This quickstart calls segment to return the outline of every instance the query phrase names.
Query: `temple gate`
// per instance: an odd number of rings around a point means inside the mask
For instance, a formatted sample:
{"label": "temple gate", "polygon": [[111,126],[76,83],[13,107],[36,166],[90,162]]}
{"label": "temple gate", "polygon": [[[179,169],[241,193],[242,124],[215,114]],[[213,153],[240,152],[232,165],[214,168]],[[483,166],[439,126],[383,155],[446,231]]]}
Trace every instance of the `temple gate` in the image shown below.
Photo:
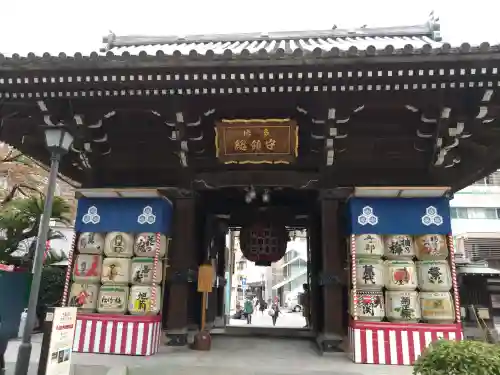
{"label": "temple gate", "polygon": [[[200,328],[201,299],[196,287],[198,265],[210,262],[214,267],[214,287],[206,306],[209,326],[222,326],[226,255],[223,240],[228,227],[245,228],[245,251],[262,265],[279,259],[286,227],[307,228],[309,234],[312,317],[313,333],[322,351],[338,350],[342,341],[348,341],[356,363],[411,363],[423,346],[437,337],[460,338],[460,317],[433,306],[458,306],[447,201],[457,191],[500,167],[498,120],[500,49],[487,43],[451,45],[440,40],[437,21],[433,17],[421,26],[281,33],[138,38],[107,35],[103,51],[88,55],[0,55],[0,139],[45,165],[50,161],[39,125],[70,127],[76,136],[73,148],[61,161],[61,176],[78,187],[79,208],[73,265],[68,274],[66,303],[81,305],[79,342],[75,341],[75,351],[151,355],[162,344],[186,346],[189,332]],[[144,340],[107,344],[118,333],[138,335]],[[264,231],[272,246],[252,243]],[[409,342],[393,355],[393,342]],[[412,324],[401,330],[401,319]],[[90,342],[99,333],[103,340]],[[390,347],[383,346],[387,333]]]}

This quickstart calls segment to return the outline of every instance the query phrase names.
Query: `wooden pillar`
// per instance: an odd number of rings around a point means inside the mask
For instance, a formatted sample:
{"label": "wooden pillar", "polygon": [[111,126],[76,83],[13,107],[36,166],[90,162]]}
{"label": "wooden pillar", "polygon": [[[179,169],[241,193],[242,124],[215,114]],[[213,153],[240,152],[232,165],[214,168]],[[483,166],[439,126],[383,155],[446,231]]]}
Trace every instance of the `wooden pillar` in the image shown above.
{"label": "wooden pillar", "polygon": [[308,236],[308,244],[310,257],[309,260],[309,267],[308,271],[310,274],[310,323],[311,327],[314,332],[322,332],[322,328],[323,324],[322,319],[323,306],[321,292],[322,294],[322,287],[319,278],[321,271],[321,263],[322,259],[321,246],[321,237],[320,216],[315,213],[311,213],[309,217]]}
{"label": "wooden pillar", "polygon": [[346,306],[342,306],[345,299],[343,296],[344,290],[343,283],[345,271],[344,270],[344,251],[341,247],[342,242],[339,223],[339,201],[331,198],[321,198],[320,203],[321,231],[321,258],[322,256],[320,279],[322,303],[323,311],[321,312],[322,318],[322,326],[318,336],[318,343],[322,351],[327,352],[337,351],[339,346],[342,342],[344,334],[344,329],[343,325]]}
{"label": "wooden pillar", "polygon": [[209,256],[211,264],[213,264],[216,278],[212,292],[208,296],[207,317],[207,327],[224,327],[224,314],[223,307],[224,287],[225,251],[225,246],[226,226],[224,222],[216,218],[207,219],[206,230],[207,248],[209,248]]}
{"label": "wooden pillar", "polygon": [[225,278],[226,256],[226,235],[224,232],[221,242],[218,247],[217,258],[217,285],[217,308],[216,317],[214,323],[214,327],[221,328],[225,327],[225,290],[226,282]]}
{"label": "wooden pillar", "polygon": [[167,280],[168,290],[166,294],[168,296],[167,323],[167,331],[168,345],[173,346],[182,346],[187,345],[187,340],[188,318],[191,314],[189,301],[191,301],[192,289],[196,287],[196,279],[198,264],[198,245],[197,241],[198,235],[196,228],[196,206],[194,197],[180,198],[174,202],[173,227],[173,231],[171,248],[169,252],[169,258],[170,266],[167,272]]}

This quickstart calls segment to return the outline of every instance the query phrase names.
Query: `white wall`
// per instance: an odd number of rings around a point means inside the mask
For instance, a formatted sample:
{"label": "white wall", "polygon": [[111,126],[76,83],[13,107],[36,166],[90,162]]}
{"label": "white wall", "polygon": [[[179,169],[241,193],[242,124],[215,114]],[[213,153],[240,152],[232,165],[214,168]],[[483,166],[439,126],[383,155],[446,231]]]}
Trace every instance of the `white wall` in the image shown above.
{"label": "white wall", "polygon": [[487,188],[482,186],[478,186],[476,190],[476,186],[472,186],[459,192],[455,194],[454,199],[450,203],[451,207],[500,207],[500,187],[491,187]]}
{"label": "white wall", "polygon": [[452,219],[451,221],[452,231],[454,235],[457,235],[465,233],[483,233],[500,232],[500,220],[473,219]]}
{"label": "white wall", "polygon": [[[455,194],[454,199],[450,201],[450,207],[469,207],[500,208],[500,187],[496,186],[484,186],[472,185]],[[464,233],[483,233],[500,232],[500,219],[452,219],[451,222],[453,234],[458,235]]]}

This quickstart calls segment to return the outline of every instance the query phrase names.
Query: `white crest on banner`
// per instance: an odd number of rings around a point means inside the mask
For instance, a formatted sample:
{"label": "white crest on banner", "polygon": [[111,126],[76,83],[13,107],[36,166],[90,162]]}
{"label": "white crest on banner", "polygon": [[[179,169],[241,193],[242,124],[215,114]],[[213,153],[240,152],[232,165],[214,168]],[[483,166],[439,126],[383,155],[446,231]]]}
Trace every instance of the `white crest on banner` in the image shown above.
{"label": "white crest on banner", "polygon": [[145,206],[143,210],[142,214],[139,215],[137,220],[139,224],[154,224],[156,220],[156,215],[154,215],[153,210],[151,206]]}
{"label": "white crest on banner", "polygon": [[378,224],[378,218],[374,213],[374,212],[373,208],[369,206],[364,206],[366,207],[363,207],[361,215],[359,215],[357,220],[359,224],[363,226],[368,224],[374,226]]}
{"label": "white crest on banner", "polygon": [[444,221],[442,216],[438,214],[437,208],[433,206],[430,206],[426,208],[426,214],[422,216],[421,221],[425,226],[435,225],[438,226],[442,225]]}
{"label": "white crest on banner", "polygon": [[90,206],[88,209],[87,213],[83,215],[82,220],[83,224],[98,224],[100,221],[100,215],[98,214],[98,210],[96,206]]}

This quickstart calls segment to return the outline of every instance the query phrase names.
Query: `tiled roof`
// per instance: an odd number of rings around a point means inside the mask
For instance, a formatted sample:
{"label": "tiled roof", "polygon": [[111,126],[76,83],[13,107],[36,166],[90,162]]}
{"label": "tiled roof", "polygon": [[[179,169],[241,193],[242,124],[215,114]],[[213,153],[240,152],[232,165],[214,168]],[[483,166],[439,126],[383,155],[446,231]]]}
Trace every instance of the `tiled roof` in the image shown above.
{"label": "tiled roof", "polygon": [[231,34],[178,36],[119,36],[111,34],[104,38],[105,47],[87,56],[77,53],[72,57],[62,53],[57,55],[29,53],[26,57],[17,55],[0,55],[0,67],[12,64],[30,62],[50,63],[57,62],[100,61],[113,63],[117,62],[126,63],[129,58],[152,59],[163,63],[171,59],[181,59],[191,61],[246,60],[261,60],[342,57],[417,55],[441,55],[500,52],[500,46],[485,42],[480,45],[472,46],[467,42],[456,46],[441,41],[439,25],[433,18],[423,25],[381,28],[334,29],[319,31],[277,32],[265,33]]}
{"label": "tiled roof", "polygon": [[399,27],[380,28],[336,29],[321,31],[212,35],[172,36],[161,37],[135,36],[117,36],[112,34],[102,39],[106,46],[100,50],[110,56],[159,56],[186,57],[202,59],[272,58],[297,57],[307,56],[318,57],[394,55],[399,54],[414,54],[488,52],[492,48],[487,42],[475,47],[465,43],[455,47],[441,41],[438,24],[432,20],[423,25]]}

